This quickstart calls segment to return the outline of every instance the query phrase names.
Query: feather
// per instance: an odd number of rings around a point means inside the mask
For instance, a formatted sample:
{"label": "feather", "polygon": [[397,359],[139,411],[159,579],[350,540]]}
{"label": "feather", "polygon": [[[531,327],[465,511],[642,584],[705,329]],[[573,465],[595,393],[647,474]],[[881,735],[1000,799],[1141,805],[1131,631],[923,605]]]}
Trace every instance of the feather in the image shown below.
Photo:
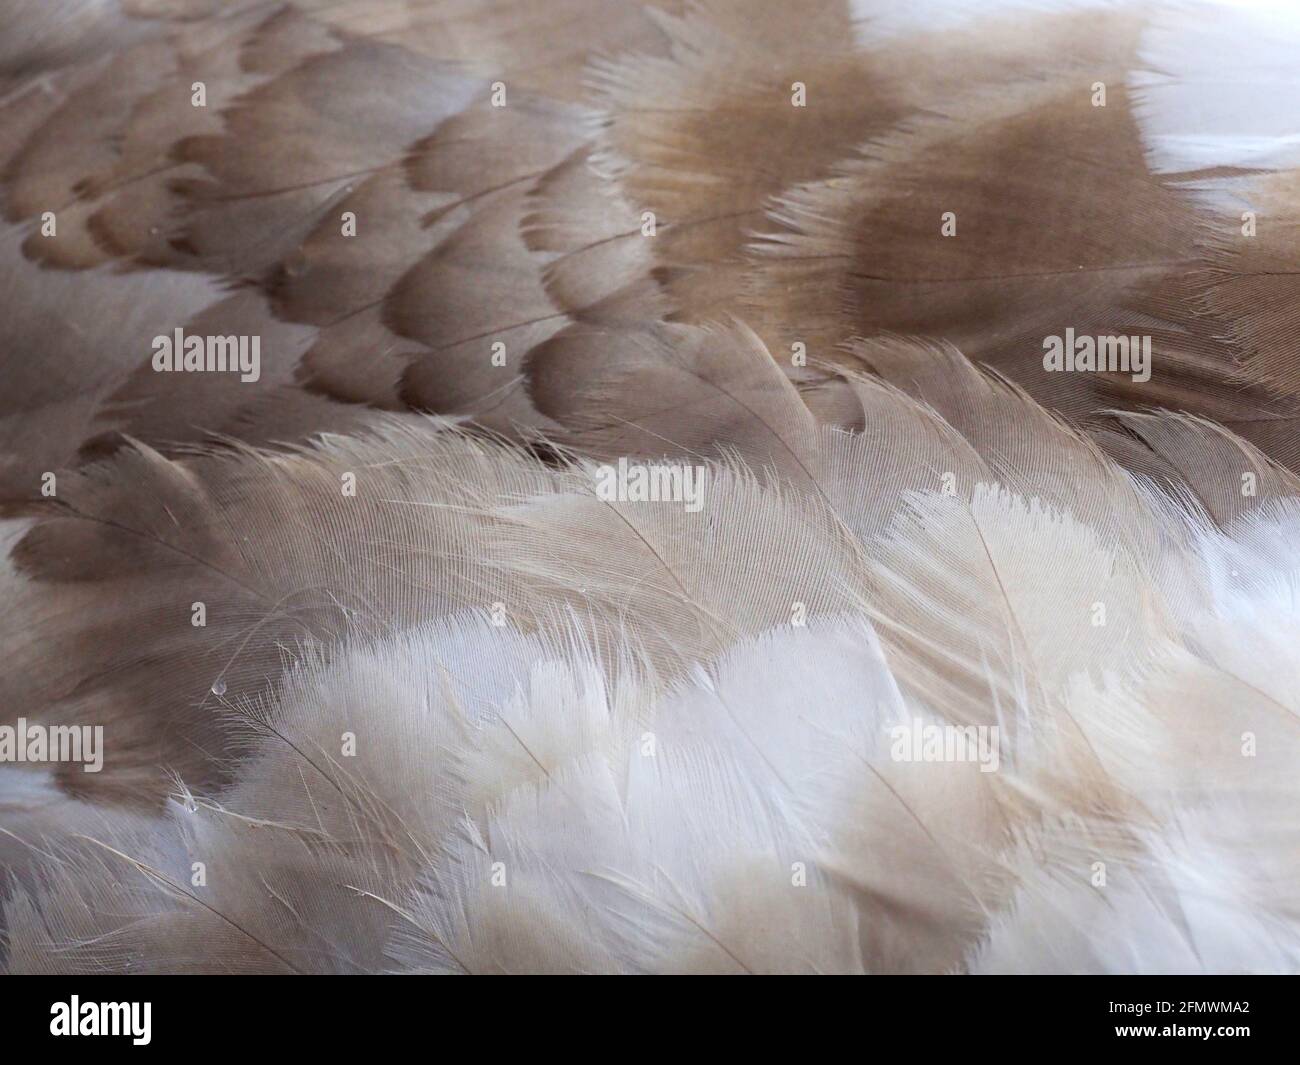
{"label": "feather", "polygon": [[[1192,205],[1147,172],[1139,134],[1123,87],[1123,73],[1136,45],[1136,29],[1125,20],[1104,19],[1077,43],[1067,66],[1049,75],[967,94],[870,141],[858,159],[845,159],[832,180],[794,188],[781,197],[775,217],[782,227],[764,237],[774,279],[800,307],[834,322],[839,339],[884,333],[924,335],[950,340],[972,358],[987,362],[1053,408],[1075,417],[1097,408],[1095,375],[1045,372],[1043,341],[1072,327],[1080,333],[1126,334],[1154,316],[1142,307],[1141,292],[1156,279],[1187,268],[1192,259]],[[1099,82],[1107,86],[1106,106],[1096,106],[1086,86]],[[1113,195],[1127,206],[1121,217],[1109,214],[1103,203]]]}
{"label": "feather", "polygon": [[6,229],[0,236],[6,250],[0,294],[0,314],[7,324],[4,352],[5,386],[0,402],[0,500],[9,505],[41,499],[42,475],[59,471],[74,463],[81,444],[97,432],[96,419],[105,403],[149,357],[151,337],[171,332],[179,317],[197,314],[218,300],[221,294],[209,278],[194,274],[154,271],[123,275],[102,268],[79,274],[43,271],[17,254],[15,244],[22,230]]}

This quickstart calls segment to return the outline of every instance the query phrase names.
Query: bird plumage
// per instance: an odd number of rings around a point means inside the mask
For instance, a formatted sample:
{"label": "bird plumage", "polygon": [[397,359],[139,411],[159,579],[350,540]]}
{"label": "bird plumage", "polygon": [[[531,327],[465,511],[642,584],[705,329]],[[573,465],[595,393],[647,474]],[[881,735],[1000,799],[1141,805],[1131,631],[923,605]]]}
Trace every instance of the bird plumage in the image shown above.
{"label": "bird plumage", "polygon": [[[0,57],[1,501],[3,515],[1,725],[103,727],[105,764],[0,764],[0,956],[12,972],[1040,972],[1293,971],[1300,967],[1297,811],[1297,469],[1291,239],[1300,209],[1283,102],[1234,127],[1231,104],[1261,91],[1250,63],[1210,58],[1225,33],[1248,51],[1269,23],[1207,7],[1036,5],[901,27],[889,5],[835,1],[495,4],[464,1],[9,3]],[[1151,374],[1048,371],[1042,342],[1066,330],[1151,338]],[[259,337],[260,373],[157,372],[149,343],[180,328],[186,335]],[[634,467],[676,498],[604,487]],[[1273,39],[1256,66],[1295,88]],[[1219,114],[1207,105],[1219,78],[1235,87]]]}

